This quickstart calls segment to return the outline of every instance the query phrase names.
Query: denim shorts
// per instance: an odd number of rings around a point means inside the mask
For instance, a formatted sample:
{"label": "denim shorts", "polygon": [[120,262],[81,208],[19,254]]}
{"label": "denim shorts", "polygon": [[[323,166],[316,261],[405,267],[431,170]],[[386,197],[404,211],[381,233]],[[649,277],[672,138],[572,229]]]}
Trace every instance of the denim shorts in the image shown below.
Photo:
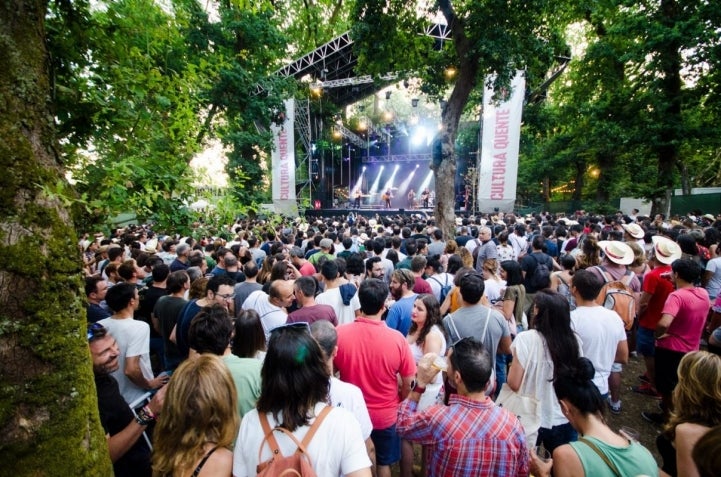
{"label": "denim shorts", "polygon": [[655,335],[653,330],[647,328],[639,327],[636,334],[636,349],[639,354],[646,357],[651,357],[655,356]]}
{"label": "denim shorts", "polygon": [[375,445],[376,461],[376,465],[391,465],[399,461],[401,456],[401,440],[396,430],[395,424],[388,428],[379,430],[374,429],[371,433],[371,439]]}

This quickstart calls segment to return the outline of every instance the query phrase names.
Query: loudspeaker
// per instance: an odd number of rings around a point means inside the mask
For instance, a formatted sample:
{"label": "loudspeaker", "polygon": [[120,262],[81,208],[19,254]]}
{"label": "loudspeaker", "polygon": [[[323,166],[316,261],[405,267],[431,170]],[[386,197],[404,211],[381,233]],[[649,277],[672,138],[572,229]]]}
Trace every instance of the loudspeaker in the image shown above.
{"label": "loudspeaker", "polygon": [[400,214],[404,214],[405,213],[405,209],[404,208],[400,208],[399,211]]}

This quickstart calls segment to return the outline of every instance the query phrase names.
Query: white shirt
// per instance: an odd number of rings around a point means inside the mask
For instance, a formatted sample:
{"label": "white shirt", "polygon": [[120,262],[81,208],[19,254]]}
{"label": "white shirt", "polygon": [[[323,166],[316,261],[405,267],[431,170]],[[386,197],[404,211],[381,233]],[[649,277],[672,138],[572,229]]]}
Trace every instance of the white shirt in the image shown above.
{"label": "white shirt", "polygon": [[362,392],[358,387],[350,383],[344,382],[335,377],[331,376],[330,381],[330,396],[331,404],[335,407],[341,407],[351,412],[359,423],[361,429],[361,433],[364,440],[369,438],[373,429],[372,424]]}
{"label": "white shirt", "polygon": [[270,333],[273,329],[286,323],[287,319],[287,313],[281,308],[269,302],[269,295],[261,290],[256,290],[249,295],[243,303],[242,310],[255,310],[259,315],[267,340],[269,339]]}
{"label": "white shirt", "polygon": [[619,343],[627,340],[623,322],[620,317],[615,311],[607,309],[602,306],[578,306],[571,314],[571,327],[578,334],[582,343],[583,355],[591,361],[596,371],[593,380],[602,395],[608,393],[608,380]]}
{"label": "white shirt", "polygon": [[[319,477],[336,477],[370,467],[371,463],[368,457],[365,444],[358,421],[349,411],[340,407],[334,407],[321,424],[307,448],[309,458],[314,469]],[[261,463],[269,460],[273,454],[267,444],[263,444],[264,436],[257,409],[253,409],[243,417],[233,453],[233,477],[246,477],[255,476],[258,463],[259,450],[263,447],[260,457]],[[296,444],[285,434],[276,431],[275,436],[281,452],[285,457],[291,455],[297,448]],[[304,426],[293,431],[294,436],[300,441],[304,438],[310,426]],[[267,415],[271,429],[278,424],[273,415]],[[315,407],[316,416],[323,408],[325,403],[318,403]]]}
{"label": "white shirt", "polygon": [[329,305],[334,309],[339,325],[353,322],[355,319],[355,311],[360,309],[360,304],[357,291],[352,298],[348,306],[344,305],[339,288],[334,288],[321,293],[316,298],[316,304],[322,304]]}
{"label": "white shirt", "polygon": [[125,374],[126,358],[139,356],[139,367],[146,380],[154,379],[149,354],[150,329],[148,323],[130,318],[126,319],[105,318],[99,322],[117,342],[120,353],[118,358],[119,368],[110,374],[118,381],[120,393],[129,405],[146,394],[146,390],[133,383]]}
{"label": "white shirt", "polygon": [[442,287],[448,285],[453,287],[454,283],[454,279],[453,275],[444,272],[442,273],[438,273],[433,275],[426,280],[429,284],[432,290],[433,294],[440,303],[440,296]]}

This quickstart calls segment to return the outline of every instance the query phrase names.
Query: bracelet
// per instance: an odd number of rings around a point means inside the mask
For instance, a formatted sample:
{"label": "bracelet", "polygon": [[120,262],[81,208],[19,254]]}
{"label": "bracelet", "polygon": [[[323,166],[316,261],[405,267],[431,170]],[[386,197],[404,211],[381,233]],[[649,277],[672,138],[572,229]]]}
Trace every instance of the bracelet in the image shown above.
{"label": "bracelet", "polygon": [[138,410],[136,416],[135,414],[135,419],[138,424],[142,426],[147,426],[155,420],[155,416],[148,412],[150,410],[145,406]]}

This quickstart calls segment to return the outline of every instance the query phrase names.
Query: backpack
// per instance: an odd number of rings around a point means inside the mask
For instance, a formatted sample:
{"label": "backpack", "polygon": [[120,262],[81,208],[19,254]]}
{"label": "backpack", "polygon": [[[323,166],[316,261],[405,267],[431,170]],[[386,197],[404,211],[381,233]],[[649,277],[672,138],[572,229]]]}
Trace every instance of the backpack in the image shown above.
{"label": "backpack", "polygon": [[528,255],[533,257],[537,264],[530,277],[529,284],[532,289],[537,291],[549,287],[551,271],[546,261],[542,263],[534,253]]}
{"label": "backpack", "polygon": [[441,288],[440,290],[439,303],[442,304],[451,290],[453,285],[448,283],[448,275],[446,275],[446,281],[445,285],[443,284],[437,279],[433,277],[429,277],[429,279],[435,281]]}
{"label": "backpack", "polygon": [[635,297],[629,285],[634,275],[629,269],[621,280],[613,280],[606,270],[603,266],[597,266],[602,275],[605,283],[596,300],[596,303],[616,312],[622,320],[626,330],[630,330],[633,325],[636,315],[636,302]]}
{"label": "backpack", "polygon": [[[289,431],[279,426],[271,429],[265,413],[259,413],[260,422],[265,436],[258,451],[259,461],[256,471],[258,477],[292,476],[303,477],[316,477],[316,473],[312,466],[307,448],[319,426],[333,407],[327,405],[318,415],[301,442]],[[283,456],[276,440],[272,434],[276,431],[284,433],[294,441],[298,449],[290,456]],[[263,447],[267,443],[274,456],[261,464],[260,459]]]}

